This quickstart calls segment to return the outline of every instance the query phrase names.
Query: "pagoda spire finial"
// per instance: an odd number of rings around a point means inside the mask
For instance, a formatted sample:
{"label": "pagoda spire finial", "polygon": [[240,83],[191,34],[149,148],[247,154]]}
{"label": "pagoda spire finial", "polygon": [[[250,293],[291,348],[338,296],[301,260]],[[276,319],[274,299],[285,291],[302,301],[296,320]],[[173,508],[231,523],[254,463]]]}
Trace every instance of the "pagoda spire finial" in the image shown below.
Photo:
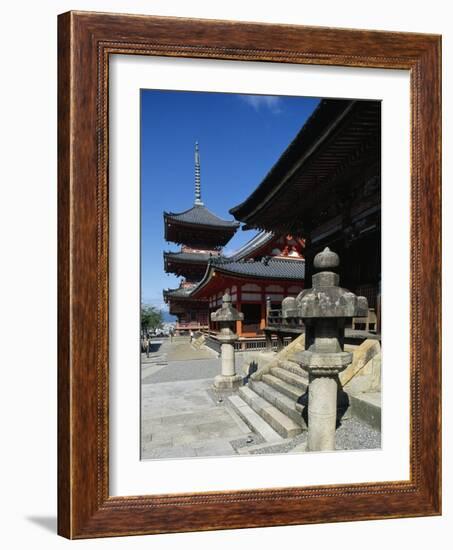
{"label": "pagoda spire finial", "polygon": [[201,192],[200,169],[200,160],[198,142],[197,140],[195,143],[195,199],[194,204],[202,206],[203,204],[201,197]]}

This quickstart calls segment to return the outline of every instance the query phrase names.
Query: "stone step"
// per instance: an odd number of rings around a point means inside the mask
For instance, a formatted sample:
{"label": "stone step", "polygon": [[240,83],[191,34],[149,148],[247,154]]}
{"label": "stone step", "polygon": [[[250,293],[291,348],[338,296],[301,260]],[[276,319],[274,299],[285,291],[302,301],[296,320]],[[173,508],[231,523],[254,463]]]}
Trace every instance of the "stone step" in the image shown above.
{"label": "stone step", "polygon": [[249,387],[257,394],[266,401],[274,406],[282,413],[289,418],[299,426],[304,429],[307,427],[300,413],[296,408],[296,401],[272,387],[263,381],[259,381],[249,380]]}
{"label": "stone step", "polygon": [[298,387],[281,379],[274,374],[274,370],[272,370],[270,374],[263,375],[262,381],[290,398],[296,403],[299,399],[305,392],[305,391]]}
{"label": "stone step", "polygon": [[[266,449],[270,449],[269,454],[275,454],[275,447],[276,443],[272,443],[264,442],[266,443],[257,444],[253,445],[253,444],[242,447],[237,449],[237,453],[240,455],[251,455],[256,454],[255,451],[260,450]],[[285,442],[286,440],[282,438],[280,442]]]}
{"label": "stone step", "polygon": [[250,429],[253,432],[261,435],[266,442],[266,444],[272,443],[274,444],[283,441],[283,438],[256,412],[238,395],[234,395],[227,397],[234,411]]}
{"label": "stone step", "polygon": [[270,374],[278,378],[291,385],[296,387],[305,392],[308,387],[308,379],[298,374],[296,374],[291,371],[284,369],[280,367],[275,367],[271,369]]}
{"label": "stone step", "polygon": [[278,361],[278,367],[281,368],[298,376],[300,376],[308,381],[308,374],[295,362],[287,359],[285,360]]}
{"label": "stone step", "polygon": [[[293,437],[301,433],[302,429],[293,419],[289,417],[280,410],[247,386],[244,386],[239,389],[239,396],[263,419],[281,436],[285,438]],[[256,383],[265,385],[260,382]]]}

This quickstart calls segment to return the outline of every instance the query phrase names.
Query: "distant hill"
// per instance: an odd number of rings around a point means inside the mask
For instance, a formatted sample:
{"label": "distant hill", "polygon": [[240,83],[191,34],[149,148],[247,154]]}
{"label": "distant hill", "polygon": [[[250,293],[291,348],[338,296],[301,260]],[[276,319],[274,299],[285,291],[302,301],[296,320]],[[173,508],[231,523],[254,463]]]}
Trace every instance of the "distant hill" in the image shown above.
{"label": "distant hill", "polygon": [[172,315],[167,311],[161,310],[162,312],[163,322],[176,322],[177,318],[176,316]]}

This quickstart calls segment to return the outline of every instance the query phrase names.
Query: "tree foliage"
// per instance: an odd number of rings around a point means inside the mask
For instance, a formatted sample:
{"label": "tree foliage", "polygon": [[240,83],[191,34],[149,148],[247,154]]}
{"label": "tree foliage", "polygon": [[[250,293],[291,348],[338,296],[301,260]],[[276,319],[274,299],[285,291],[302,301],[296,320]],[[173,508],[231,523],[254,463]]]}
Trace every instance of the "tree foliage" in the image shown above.
{"label": "tree foliage", "polygon": [[163,316],[161,311],[155,307],[151,305],[146,305],[142,304],[141,309],[141,326],[142,330],[153,330],[157,328],[162,328]]}

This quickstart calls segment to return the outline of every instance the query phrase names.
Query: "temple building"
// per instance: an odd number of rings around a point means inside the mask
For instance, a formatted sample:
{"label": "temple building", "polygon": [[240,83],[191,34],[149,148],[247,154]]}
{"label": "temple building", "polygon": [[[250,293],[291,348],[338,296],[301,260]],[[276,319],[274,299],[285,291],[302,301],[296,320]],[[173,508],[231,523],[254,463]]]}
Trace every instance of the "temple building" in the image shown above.
{"label": "temple building", "polygon": [[[203,278],[191,291],[190,297],[208,301],[210,312],[217,310],[222,302],[222,297],[227,291],[232,297],[233,306],[244,315],[243,321],[237,321],[236,331],[241,338],[251,338],[262,335],[266,322],[267,309],[268,305],[278,306],[286,296],[296,296],[303,288],[305,264],[303,254],[304,240],[290,236],[276,236],[271,233],[259,233],[234,254],[228,257],[220,256],[211,258]],[[216,325],[209,320],[209,329],[213,331],[217,330]]]}
{"label": "temple building", "polygon": [[195,146],[195,199],[193,207],[181,213],[164,212],[165,240],[181,245],[178,252],[164,252],[164,268],[167,273],[172,273],[182,278],[179,288],[163,290],[164,300],[169,306],[170,313],[177,316],[176,330],[181,334],[190,330],[205,332],[215,331],[217,327],[210,321],[210,313],[219,307],[223,295],[227,290],[231,295],[235,306],[244,316],[244,321],[238,321],[237,331],[241,339],[260,336],[266,323],[266,309],[270,305],[278,307],[285,296],[296,296],[303,288],[305,264],[304,255],[305,240],[288,234],[280,235],[269,232],[260,232],[233,254],[229,256],[222,255],[222,249],[234,235],[239,226],[239,222],[223,220],[208,210],[201,200],[200,161],[198,144]]}
{"label": "temple building", "polygon": [[239,222],[223,220],[210,211],[203,203],[201,197],[200,160],[198,142],[195,146],[195,196],[194,205],[189,209],[180,213],[164,212],[164,230],[165,240],[180,245],[180,250],[176,252],[164,252],[164,268],[167,273],[173,273],[182,278],[179,288],[163,290],[164,301],[169,305],[170,314],[177,316],[176,331],[183,332],[208,329],[208,300],[191,297],[191,291],[203,277],[210,259],[220,256],[222,249],[234,235],[239,226]]}
{"label": "temple building", "polygon": [[307,271],[305,275],[305,287],[311,287],[311,268],[313,256],[328,246],[341,257],[340,278],[343,286],[356,294],[366,296],[371,310],[377,313],[377,331],[379,332],[381,254],[381,105],[380,101],[323,99],[297,135],[262,181],[244,202],[231,209],[230,213],[247,228],[253,228],[282,235],[304,238]]}

